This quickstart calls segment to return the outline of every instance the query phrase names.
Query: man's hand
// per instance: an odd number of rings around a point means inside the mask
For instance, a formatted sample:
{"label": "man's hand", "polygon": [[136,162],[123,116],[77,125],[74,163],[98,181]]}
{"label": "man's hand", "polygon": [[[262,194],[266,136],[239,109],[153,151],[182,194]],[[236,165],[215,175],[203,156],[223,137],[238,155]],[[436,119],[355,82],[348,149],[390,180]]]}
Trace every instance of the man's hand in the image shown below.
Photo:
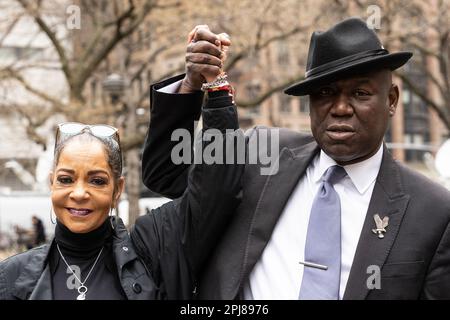
{"label": "man's hand", "polygon": [[215,80],[223,71],[223,66],[226,56],[226,52],[231,44],[228,35],[224,33],[218,34],[212,33],[207,25],[198,25],[189,33],[188,40],[188,44],[186,52],[186,74],[178,93],[191,93],[200,90],[203,83]]}

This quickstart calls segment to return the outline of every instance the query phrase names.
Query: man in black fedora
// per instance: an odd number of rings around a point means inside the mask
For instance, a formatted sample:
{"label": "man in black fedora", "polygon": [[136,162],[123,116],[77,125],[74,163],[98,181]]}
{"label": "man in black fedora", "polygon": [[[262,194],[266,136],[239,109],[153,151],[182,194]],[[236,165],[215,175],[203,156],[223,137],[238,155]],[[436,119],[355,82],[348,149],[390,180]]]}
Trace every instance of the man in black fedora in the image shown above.
{"label": "man in black fedora", "polygon": [[[395,115],[400,90],[392,81],[392,71],[404,65],[413,55],[408,52],[391,53],[384,49],[375,32],[361,19],[350,18],[336,24],[326,31],[312,33],[304,80],[286,89],[284,93],[296,96],[309,95],[312,136],[285,129],[254,128],[247,133],[250,137],[262,130],[279,135],[279,169],[274,175],[261,175],[260,164],[247,164],[243,178],[243,200],[221,236],[219,243],[203,270],[203,276],[198,280],[198,298],[210,299],[450,299],[450,193],[442,187],[395,161],[382,141],[390,118]],[[177,128],[193,129],[193,122],[199,115],[203,94],[200,90],[205,76],[221,68],[221,37],[203,26],[196,30],[194,41],[188,45],[186,74],[153,85],[151,96],[152,116],[143,156],[143,182],[152,190],[171,197],[179,196],[185,190],[188,165],[175,165],[170,160],[171,148],[176,143],[170,140],[170,134]]]}

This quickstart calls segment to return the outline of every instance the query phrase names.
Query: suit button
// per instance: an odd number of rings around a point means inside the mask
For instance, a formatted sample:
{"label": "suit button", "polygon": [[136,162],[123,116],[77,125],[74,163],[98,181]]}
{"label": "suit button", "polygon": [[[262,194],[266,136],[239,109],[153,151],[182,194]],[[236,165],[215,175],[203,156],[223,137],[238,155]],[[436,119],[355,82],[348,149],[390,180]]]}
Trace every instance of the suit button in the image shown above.
{"label": "suit button", "polygon": [[138,283],[134,283],[132,286],[134,292],[139,294],[140,293],[142,292],[142,288],[140,284]]}

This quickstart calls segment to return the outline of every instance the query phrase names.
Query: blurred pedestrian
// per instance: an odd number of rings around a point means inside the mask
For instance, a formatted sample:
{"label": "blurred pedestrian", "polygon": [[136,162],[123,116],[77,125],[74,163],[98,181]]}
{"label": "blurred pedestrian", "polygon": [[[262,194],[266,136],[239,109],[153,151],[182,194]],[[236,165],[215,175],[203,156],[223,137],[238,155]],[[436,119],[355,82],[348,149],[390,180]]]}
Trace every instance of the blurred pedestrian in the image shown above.
{"label": "blurred pedestrian", "polygon": [[31,241],[31,230],[23,228],[15,224],[14,228],[14,232],[16,236],[16,240],[17,250],[19,251],[23,251],[23,250],[32,248]]}
{"label": "blurred pedestrian", "polygon": [[44,226],[42,220],[37,217],[38,216],[33,215],[32,217],[33,231],[34,231],[33,238],[33,246],[38,246],[45,243],[46,241],[45,227]]}

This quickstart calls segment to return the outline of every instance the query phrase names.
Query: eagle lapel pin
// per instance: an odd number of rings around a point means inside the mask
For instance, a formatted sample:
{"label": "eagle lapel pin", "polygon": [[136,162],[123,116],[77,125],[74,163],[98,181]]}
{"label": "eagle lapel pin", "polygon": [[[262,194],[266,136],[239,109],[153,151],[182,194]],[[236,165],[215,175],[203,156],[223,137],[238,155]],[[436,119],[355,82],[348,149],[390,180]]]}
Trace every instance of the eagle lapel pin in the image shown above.
{"label": "eagle lapel pin", "polygon": [[386,228],[388,226],[389,218],[390,217],[386,216],[382,219],[380,218],[379,214],[375,214],[374,216],[374,220],[376,225],[376,229],[372,229],[372,232],[376,234],[377,234],[380,239],[384,238],[384,234],[386,231],[385,227]]}

